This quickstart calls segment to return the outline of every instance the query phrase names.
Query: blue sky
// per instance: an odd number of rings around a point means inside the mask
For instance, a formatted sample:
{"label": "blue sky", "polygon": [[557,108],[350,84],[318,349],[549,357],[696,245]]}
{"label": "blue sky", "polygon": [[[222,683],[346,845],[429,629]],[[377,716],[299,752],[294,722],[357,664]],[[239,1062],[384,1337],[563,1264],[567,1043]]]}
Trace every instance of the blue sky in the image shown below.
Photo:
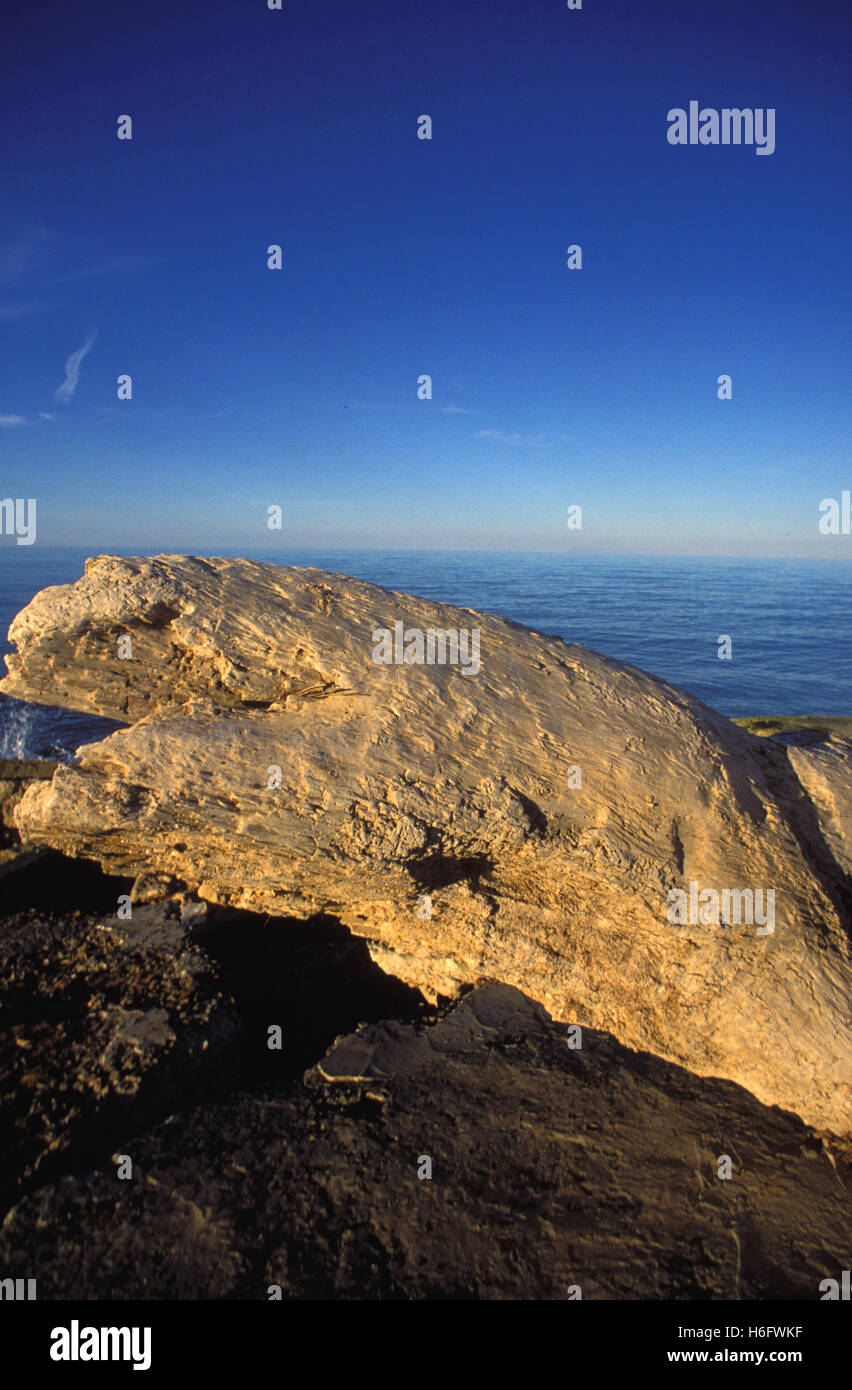
{"label": "blue sky", "polygon": [[[818,533],[818,501],[849,487],[849,238],[850,18],[837,3],[725,0],[715,5],[589,0],[576,12],[557,0],[285,4],[279,13],[260,0],[183,3],[18,6],[5,42],[0,230],[0,494],[38,498],[38,542],[214,552],[219,547],[299,545],[849,556],[852,538]],[[704,107],[776,108],[776,149],[668,145],[666,113],[695,99]],[[115,398],[120,373],[133,375],[133,401]],[[583,246],[583,270],[566,269],[566,246]],[[116,139],[117,116],[133,116],[133,141]],[[268,244],[282,244],[283,270],[266,269]],[[583,506],[583,531],[567,531],[569,505]],[[268,505],[282,506],[282,531],[267,530]],[[433,400],[417,400],[417,379],[432,375]],[[731,374],[733,399],[717,400],[719,374]],[[433,140],[417,140],[419,115],[432,116]]]}

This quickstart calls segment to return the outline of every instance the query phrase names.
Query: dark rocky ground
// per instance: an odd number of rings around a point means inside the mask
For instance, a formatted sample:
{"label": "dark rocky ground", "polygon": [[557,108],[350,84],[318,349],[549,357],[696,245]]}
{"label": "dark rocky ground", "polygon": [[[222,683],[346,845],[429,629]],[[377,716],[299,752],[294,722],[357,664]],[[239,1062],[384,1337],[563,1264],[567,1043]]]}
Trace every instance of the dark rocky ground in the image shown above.
{"label": "dark rocky ground", "polygon": [[[758,1101],[733,1083],[701,1078],[586,1029],[580,1050],[569,1046],[569,1031],[515,989],[485,982],[457,1004],[430,1011],[418,995],[374,968],[363,944],[328,917],[301,924],[215,910],[182,918],[179,901],[137,903],[128,922],[116,917],[117,900],[131,885],[52,854],[18,858],[8,831],[6,862],[0,865],[0,1149],[0,1277],[37,1277],[40,1299],[266,1299],[275,1284],[287,1299],[565,1299],[579,1285],[584,1299],[819,1299],[819,1282],[850,1266],[850,1146]],[[267,1048],[267,1029],[282,1027],[282,1050]],[[117,1177],[118,1155],[132,1159],[132,1178]],[[732,1179],[716,1176],[722,1153],[732,1158]],[[429,1157],[433,1176],[418,1177]]]}

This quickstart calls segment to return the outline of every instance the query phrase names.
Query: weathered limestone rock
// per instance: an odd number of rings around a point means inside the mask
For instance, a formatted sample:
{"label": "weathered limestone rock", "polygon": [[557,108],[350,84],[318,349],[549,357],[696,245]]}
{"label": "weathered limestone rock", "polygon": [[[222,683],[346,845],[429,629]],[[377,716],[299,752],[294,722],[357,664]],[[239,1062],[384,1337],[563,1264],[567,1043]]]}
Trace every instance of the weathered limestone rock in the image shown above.
{"label": "weathered limestone rock", "polygon": [[34,781],[49,780],[59,764],[54,760],[30,759],[10,759],[0,758],[0,829],[4,837],[14,826],[13,810],[26,788]]}
{"label": "weathered limestone rock", "polygon": [[21,846],[20,836],[14,818],[15,808],[32,782],[50,780],[58,764],[51,760],[0,759],[0,879],[24,860],[42,852],[25,849]]}
{"label": "weathered limestone rock", "polygon": [[[630,667],[492,616],[413,598],[340,576],[225,559],[100,557],[74,585],[45,590],[13,621],[6,694],[125,719],[134,725],[84,749],[79,766],[57,768],[51,783],[29,788],[14,814],[25,840],[99,860],[110,873],[172,875],[203,899],[283,915],[333,914],[366,940],[377,963],[433,997],[488,976],[520,987],[561,1020],[590,1025],[700,1073],[736,1079],[762,1100],[795,1110],[810,1122],[840,1131],[852,1129],[852,1066],[849,837],[841,812],[852,772],[845,752],[831,768],[831,804],[801,781],[787,745],[749,735],[684,692]],[[400,621],[406,630],[480,630],[480,666],[375,664],[373,632]],[[713,924],[711,892],[774,894],[774,920]],[[672,890],[682,890],[689,919],[670,921]]]}
{"label": "weathered limestone rock", "polygon": [[838,863],[847,875],[852,875],[852,741],[830,734],[818,743],[788,746],[789,759],[803,788],[815,807],[826,842]]}

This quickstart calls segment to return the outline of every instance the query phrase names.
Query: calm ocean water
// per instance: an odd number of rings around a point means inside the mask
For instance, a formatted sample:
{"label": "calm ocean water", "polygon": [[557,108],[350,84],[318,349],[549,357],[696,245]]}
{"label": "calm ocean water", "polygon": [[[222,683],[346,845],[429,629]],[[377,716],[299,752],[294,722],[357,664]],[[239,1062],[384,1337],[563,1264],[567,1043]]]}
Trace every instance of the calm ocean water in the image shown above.
{"label": "calm ocean water", "polygon": [[[852,715],[852,565],[828,561],[728,560],[663,557],[568,556],[537,553],[281,550],[216,551],[274,563],[312,565],[425,597],[492,612],[629,662],[682,687],[728,716],[781,714]],[[0,695],[0,756],[71,756],[76,747],[115,725],[80,714],[21,704]],[[11,649],[4,637],[15,614],[44,586],[71,582],[81,575],[89,549],[32,548],[7,544],[0,547],[0,626],[3,653]],[[716,654],[719,634],[731,635],[734,659],[720,662]]]}

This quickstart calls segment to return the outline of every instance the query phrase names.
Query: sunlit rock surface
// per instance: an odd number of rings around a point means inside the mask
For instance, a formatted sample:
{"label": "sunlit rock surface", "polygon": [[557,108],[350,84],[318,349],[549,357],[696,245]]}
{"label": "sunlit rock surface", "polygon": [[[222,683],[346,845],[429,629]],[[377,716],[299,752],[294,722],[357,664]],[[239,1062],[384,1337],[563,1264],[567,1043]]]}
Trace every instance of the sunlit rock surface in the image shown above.
{"label": "sunlit rock surface", "polygon": [[[487,977],[519,987],[561,1020],[610,1031],[621,1042],[709,1076],[727,1077],[820,1127],[852,1129],[849,924],[852,745],[833,735],[829,766],[805,751],[750,735],[684,692],[631,667],[495,617],[398,594],[343,576],[225,559],[103,557],[93,560],[77,584],[43,590],[13,622],[5,693],[109,716],[133,726],[85,748],[80,761],[27,790],[13,813],[24,842],[96,859],[112,874],[169,874],[209,901],[283,915],[333,914],[362,938],[381,967],[435,998]],[[374,631],[399,622],[406,633],[479,631],[478,664],[377,664]],[[753,893],[764,915],[727,925],[712,921],[713,895]],[[673,890],[681,890],[687,921],[671,921]],[[700,900],[712,920],[687,920]]]}

